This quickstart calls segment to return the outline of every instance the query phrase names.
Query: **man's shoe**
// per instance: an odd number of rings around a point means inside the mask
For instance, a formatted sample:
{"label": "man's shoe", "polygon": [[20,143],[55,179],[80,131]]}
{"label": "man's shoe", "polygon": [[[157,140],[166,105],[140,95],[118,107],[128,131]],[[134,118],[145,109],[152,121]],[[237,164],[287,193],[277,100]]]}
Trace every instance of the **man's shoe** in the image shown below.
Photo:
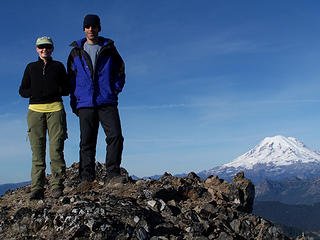
{"label": "man's shoe", "polygon": [[63,190],[61,189],[53,189],[52,192],[52,197],[56,199],[57,199],[61,196],[63,195]]}
{"label": "man's shoe", "polygon": [[77,188],[79,190],[77,191],[83,192],[87,192],[91,190],[94,184],[94,181],[90,181],[84,180],[86,181],[83,181],[79,184]]}
{"label": "man's shoe", "polygon": [[32,200],[39,200],[44,198],[44,191],[42,190],[36,190],[32,192],[31,193],[29,199]]}
{"label": "man's shoe", "polygon": [[106,184],[124,184],[129,182],[127,181],[129,181],[127,176],[118,174],[110,174],[106,176],[105,181]]}

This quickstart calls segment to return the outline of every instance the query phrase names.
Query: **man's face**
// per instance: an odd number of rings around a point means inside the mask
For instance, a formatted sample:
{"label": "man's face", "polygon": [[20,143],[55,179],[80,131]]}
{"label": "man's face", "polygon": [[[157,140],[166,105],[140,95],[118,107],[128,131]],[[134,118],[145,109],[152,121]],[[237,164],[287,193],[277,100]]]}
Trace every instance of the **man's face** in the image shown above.
{"label": "man's face", "polygon": [[87,39],[90,40],[94,40],[98,37],[99,29],[97,26],[86,26],[84,29],[85,34]]}
{"label": "man's face", "polygon": [[38,52],[40,58],[42,59],[46,59],[50,57],[51,57],[51,55],[54,49],[52,45],[46,44],[45,45],[41,45],[36,47],[36,51]]}

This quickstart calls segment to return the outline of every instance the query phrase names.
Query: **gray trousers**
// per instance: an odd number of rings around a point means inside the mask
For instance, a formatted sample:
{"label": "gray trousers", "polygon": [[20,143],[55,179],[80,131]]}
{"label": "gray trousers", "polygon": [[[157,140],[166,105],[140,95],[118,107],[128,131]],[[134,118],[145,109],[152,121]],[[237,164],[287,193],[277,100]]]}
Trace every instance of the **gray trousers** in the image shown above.
{"label": "gray trousers", "polygon": [[66,165],[65,163],[63,149],[64,151],[64,142],[67,138],[66,114],[64,109],[56,112],[42,113],[33,111],[29,109],[27,116],[28,128],[28,132],[32,154],[31,184],[31,190],[34,191],[43,189],[45,184],[45,176],[46,162],[45,158],[46,154],[46,134],[48,131],[49,141],[50,163],[52,176],[51,181],[52,189],[63,189],[63,183],[65,176]]}

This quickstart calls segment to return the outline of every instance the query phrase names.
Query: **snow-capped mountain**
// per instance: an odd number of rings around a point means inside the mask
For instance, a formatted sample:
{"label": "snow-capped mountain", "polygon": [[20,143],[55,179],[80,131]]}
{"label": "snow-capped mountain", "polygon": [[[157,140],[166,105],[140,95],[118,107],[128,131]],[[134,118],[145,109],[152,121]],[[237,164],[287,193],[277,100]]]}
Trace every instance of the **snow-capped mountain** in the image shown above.
{"label": "snow-capped mountain", "polygon": [[320,175],[320,153],[310,149],[303,144],[303,143],[292,137],[275,136],[273,137],[267,137],[252,149],[231,162],[209,170],[198,173],[202,178],[212,174],[228,180],[238,172],[240,171],[244,171],[246,176],[251,179],[256,183],[267,178],[269,179],[276,180],[287,179],[293,177],[298,177],[302,179],[312,178]]}
{"label": "snow-capped mountain", "polygon": [[225,167],[236,167],[234,168],[242,167],[246,169],[251,169],[257,164],[263,164],[275,166],[282,166],[300,163],[307,163],[316,162],[320,163],[320,154],[306,147],[303,143],[292,137],[274,136],[276,137],[267,137],[260,143],[251,150],[237,158],[230,163],[223,165]]}

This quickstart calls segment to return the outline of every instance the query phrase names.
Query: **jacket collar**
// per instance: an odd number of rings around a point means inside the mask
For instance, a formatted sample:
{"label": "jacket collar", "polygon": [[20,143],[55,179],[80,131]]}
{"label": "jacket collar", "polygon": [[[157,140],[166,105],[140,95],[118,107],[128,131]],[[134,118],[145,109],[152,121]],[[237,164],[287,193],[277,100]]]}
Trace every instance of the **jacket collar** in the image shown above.
{"label": "jacket collar", "polygon": [[[81,38],[83,39],[80,39],[71,43],[70,46],[73,47],[79,48],[83,48],[84,43],[86,42],[86,38]],[[107,38],[101,37],[99,35],[98,39],[99,37],[99,44],[100,42],[102,46],[106,46],[110,44],[112,44],[115,42],[112,40]]]}
{"label": "jacket collar", "polygon": [[[44,64],[44,62],[39,56],[38,58],[38,62],[41,62],[39,63]],[[48,57],[47,63],[52,62],[52,57],[50,57],[49,59]]]}

